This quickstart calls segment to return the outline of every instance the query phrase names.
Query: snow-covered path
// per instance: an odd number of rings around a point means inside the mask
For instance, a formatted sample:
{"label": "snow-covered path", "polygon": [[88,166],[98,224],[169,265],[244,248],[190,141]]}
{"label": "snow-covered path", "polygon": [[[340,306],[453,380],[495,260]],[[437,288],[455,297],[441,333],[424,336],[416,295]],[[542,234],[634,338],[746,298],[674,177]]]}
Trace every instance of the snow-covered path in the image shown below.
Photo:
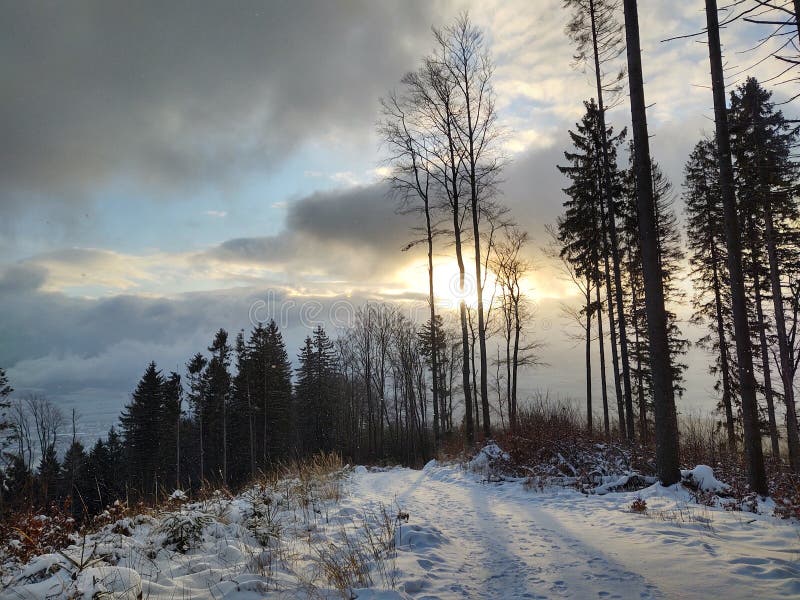
{"label": "snow-covered path", "polygon": [[[553,599],[771,599],[800,598],[800,526],[770,516],[705,508],[690,502],[686,489],[652,486],[640,492],[585,496],[571,489],[528,490],[520,480],[486,484],[482,476],[457,465],[431,463],[420,471],[403,468],[384,470],[358,467],[308,479],[287,478],[268,486],[256,486],[231,499],[220,493],[204,501],[186,503],[110,523],[60,554],[44,554],[23,565],[10,565],[0,585],[0,600],[91,599],[99,596],[121,600],[263,600],[356,598],[360,600]],[[639,493],[647,504],[647,514],[632,513],[628,508]]]}
{"label": "snow-covered path", "polygon": [[411,517],[403,531],[398,561],[405,592],[416,598],[723,598],[786,598],[800,596],[800,537],[796,526],[740,513],[710,511],[682,504],[679,493],[670,494],[671,490],[652,490],[648,502],[659,515],[670,515],[675,521],[633,514],[625,510],[634,496],[630,493],[588,498],[571,491],[538,493],[525,490],[518,482],[484,484],[454,467],[429,467],[422,471],[395,469],[390,471],[363,473],[352,480],[352,501],[368,504],[394,502]]}

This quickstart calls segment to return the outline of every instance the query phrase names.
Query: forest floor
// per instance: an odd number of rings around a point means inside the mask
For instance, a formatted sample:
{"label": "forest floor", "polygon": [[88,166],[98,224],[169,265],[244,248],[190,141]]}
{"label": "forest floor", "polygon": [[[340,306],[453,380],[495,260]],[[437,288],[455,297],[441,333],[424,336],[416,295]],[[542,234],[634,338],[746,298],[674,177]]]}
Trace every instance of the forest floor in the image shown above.
{"label": "forest floor", "polygon": [[655,484],[638,491],[586,495],[570,488],[532,486],[521,478],[496,479],[484,459],[466,464],[430,462],[423,470],[348,468],[321,479],[286,478],[257,486],[233,498],[220,494],[199,502],[175,501],[172,507],[145,515],[125,517],[107,525],[62,552],[38,557],[24,565],[6,566],[0,598],[164,598],[175,599],[202,598],[348,598],[371,599],[424,598],[579,598],[787,598],[800,596],[800,527],[796,521],[773,518],[768,501],[757,514],[695,504],[689,491],[679,485],[668,488]]}

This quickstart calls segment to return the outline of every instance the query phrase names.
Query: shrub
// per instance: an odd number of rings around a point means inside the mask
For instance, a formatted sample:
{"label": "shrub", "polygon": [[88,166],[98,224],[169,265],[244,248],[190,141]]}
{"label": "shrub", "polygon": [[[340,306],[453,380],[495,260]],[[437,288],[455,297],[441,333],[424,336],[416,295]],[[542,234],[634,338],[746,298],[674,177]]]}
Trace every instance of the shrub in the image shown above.
{"label": "shrub", "polygon": [[8,519],[0,525],[0,539],[4,540],[2,550],[5,555],[22,563],[26,563],[33,557],[43,554],[57,552],[66,547],[72,542],[72,535],[75,531],[75,522],[66,508],[53,504],[45,515],[30,511],[11,514]]}
{"label": "shrub", "polygon": [[165,516],[155,533],[162,536],[161,545],[165,548],[170,548],[183,554],[196,547],[202,539],[203,530],[212,520],[210,516],[199,512],[184,512],[172,513]]}
{"label": "shrub", "polygon": [[641,497],[642,496],[637,496],[632,503],[630,507],[631,511],[635,513],[643,513],[647,511],[647,505],[646,500]]}

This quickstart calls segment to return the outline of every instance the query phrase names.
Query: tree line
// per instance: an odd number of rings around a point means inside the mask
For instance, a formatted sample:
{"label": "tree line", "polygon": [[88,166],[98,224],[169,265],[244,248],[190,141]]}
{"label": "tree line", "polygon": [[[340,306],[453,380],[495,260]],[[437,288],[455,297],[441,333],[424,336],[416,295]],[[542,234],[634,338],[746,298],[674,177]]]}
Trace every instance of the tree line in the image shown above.
{"label": "tree line", "polygon": [[[64,450],[69,424],[57,406],[42,396],[29,395],[7,402],[3,476],[0,495],[3,510],[67,503],[77,519],[97,513],[116,500],[132,501],[161,498],[177,489],[198,489],[204,485],[236,487],[285,462],[319,452],[336,452],[354,462],[392,461],[420,465],[435,454],[435,440],[455,437],[468,406],[460,398],[461,338],[440,316],[420,325],[409,319],[396,304],[368,303],[357,309],[353,323],[332,340],[320,324],[303,342],[293,370],[281,332],[274,321],[257,325],[248,333],[239,331],[232,342],[224,328],[217,331],[206,350],[190,356],[182,373],[161,371],[155,362],[148,363],[115,427],[87,449],[77,435],[73,414],[72,437]],[[510,417],[511,405],[499,401],[491,412],[505,424]],[[438,356],[435,370],[438,394],[433,404],[431,371],[434,353]],[[499,376],[492,387],[500,398],[508,388]],[[512,318],[507,345],[511,353],[517,333]],[[3,399],[11,392],[3,373]],[[439,429],[434,436],[433,412]],[[510,291],[518,301],[519,291]]]}

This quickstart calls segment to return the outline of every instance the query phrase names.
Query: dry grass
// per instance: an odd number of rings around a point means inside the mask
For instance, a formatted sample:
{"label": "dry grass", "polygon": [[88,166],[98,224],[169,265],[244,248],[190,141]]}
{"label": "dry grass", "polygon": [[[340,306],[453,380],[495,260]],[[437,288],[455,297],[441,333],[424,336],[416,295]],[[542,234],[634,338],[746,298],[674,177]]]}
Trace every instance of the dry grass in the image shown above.
{"label": "dry grass", "polygon": [[374,575],[378,575],[382,588],[393,589],[396,584],[396,570],[395,565],[396,551],[395,544],[397,528],[401,526],[401,510],[394,514],[389,512],[384,505],[376,511],[364,513],[360,522],[347,527],[343,526],[339,529],[334,539],[330,539],[322,543],[312,544],[316,565],[322,578],[337,590],[341,596],[347,600],[354,598],[353,589],[371,587],[375,585]]}
{"label": "dry grass", "polygon": [[[602,476],[635,472],[647,477],[655,475],[655,452],[652,443],[643,445],[619,439],[617,430],[612,430],[612,439],[606,439],[601,430],[587,431],[585,415],[578,404],[538,394],[531,403],[520,410],[517,432],[498,434],[498,443],[511,457],[510,465],[497,465],[509,469],[510,474],[528,476],[527,485],[528,489],[541,489],[546,485],[570,485],[587,492],[596,487]],[[694,491],[693,497],[696,504],[708,506],[722,505],[729,510],[754,511],[759,499],[749,490],[746,466],[741,445],[732,449],[728,447],[726,434],[712,418],[682,415],[679,422],[681,463],[686,469],[701,464],[712,466],[717,478],[731,485],[731,491],[722,500],[717,494]],[[800,519],[800,475],[792,473],[785,460],[768,458],[766,463],[770,493],[776,505],[775,515]],[[646,480],[633,481],[631,489],[646,486]]]}

